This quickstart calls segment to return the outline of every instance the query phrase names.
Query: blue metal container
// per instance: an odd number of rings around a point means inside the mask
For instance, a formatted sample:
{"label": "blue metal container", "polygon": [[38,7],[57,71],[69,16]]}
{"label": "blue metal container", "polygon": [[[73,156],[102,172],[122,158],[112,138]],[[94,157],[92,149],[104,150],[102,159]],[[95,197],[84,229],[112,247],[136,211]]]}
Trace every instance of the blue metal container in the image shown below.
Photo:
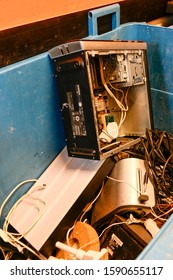
{"label": "blue metal container", "polygon": [[[24,180],[31,178],[38,178],[41,174],[64,147],[65,143],[64,132],[62,124],[59,106],[56,94],[56,90],[52,75],[53,72],[50,59],[47,53],[34,57],[0,69],[0,166],[0,206],[6,197],[17,184]],[[12,197],[5,206],[3,210],[2,217],[4,217],[10,208],[13,202],[26,191],[30,184],[26,184],[16,191]]]}
{"label": "blue metal container", "polygon": [[[53,71],[48,52],[12,65],[0,69],[0,162],[1,166],[0,171],[0,205],[12,190],[15,186],[23,180],[31,178],[38,178],[63,148],[65,145],[65,137],[61,118],[60,109],[56,95],[56,86],[52,76]],[[89,29],[89,35],[86,39],[105,40],[140,40],[148,42],[148,59],[152,105],[154,122],[154,127],[173,133],[173,81],[172,77],[173,67],[173,54],[172,50],[173,36],[173,29],[165,27],[158,27],[142,23],[132,23],[120,25],[120,6],[118,4],[88,12]],[[165,245],[169,244],[171,228],[173,222],[171,217],[158,235],[146,248],[138,259],[144,259],[173,258],[172,252],[169,252],[169,256],[165,252],[166,248]],[[112,14],[112,30],[102,35],[98,35],[97,18],[107,14]],[[13,203],[25,192],[30,185],[24,186],[15,192],[12,198],[7,204],[2,214],[1,222]]]}

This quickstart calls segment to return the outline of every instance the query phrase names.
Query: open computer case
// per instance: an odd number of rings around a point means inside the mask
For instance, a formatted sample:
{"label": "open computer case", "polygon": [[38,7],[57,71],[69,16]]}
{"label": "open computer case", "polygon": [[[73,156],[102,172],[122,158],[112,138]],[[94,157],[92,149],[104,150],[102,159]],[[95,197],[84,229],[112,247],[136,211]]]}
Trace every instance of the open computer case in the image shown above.
{"label": "open computer case", "polygon": [[147,45],[145,42],[131,41],[120,41],[78,40],[62,44],[50,50],[50,56],[53,60],[55,77],[57,82],[57,86],[65,132],[68,155],[72,157],[78,157],[98,160],[106,158],[116,153],[137,143],[141,137],[145,137],[146,128],[152,128],[152,119],[149,86],[149,80],[147,66]]}

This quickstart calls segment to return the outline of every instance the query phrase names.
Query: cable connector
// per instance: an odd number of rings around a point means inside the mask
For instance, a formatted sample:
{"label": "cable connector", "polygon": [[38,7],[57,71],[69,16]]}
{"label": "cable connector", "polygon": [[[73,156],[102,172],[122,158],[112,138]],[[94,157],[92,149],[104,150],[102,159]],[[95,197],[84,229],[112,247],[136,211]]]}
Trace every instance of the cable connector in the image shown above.
{"label": "cable connector", "polygon": [[150,219],[147,219],[144,223],[145,228],[149,231],[153,238],[157,233],[158,233],[160,229],[159,228],[154,220]]}
{"label": "cable connector", "polygon": [[128,220],[127,218],[127,224],[135,224],[133,223],[138,224],[142,223],[143,225],[144,221],[140,219],[136,219],[131,213]]}
{"label": "cable connector", "polygon": [[57,243],[56,241],[56,247],[62,250],[66,251],[74,256],[76,259],[81,260],[94,260],[107,259],[108,255],[108,253],[107,249],[104,248],[99,252],[92,250],[88,250],[87,252],[79,248],[79,249],[74,248],[67,245],[58,241]]}

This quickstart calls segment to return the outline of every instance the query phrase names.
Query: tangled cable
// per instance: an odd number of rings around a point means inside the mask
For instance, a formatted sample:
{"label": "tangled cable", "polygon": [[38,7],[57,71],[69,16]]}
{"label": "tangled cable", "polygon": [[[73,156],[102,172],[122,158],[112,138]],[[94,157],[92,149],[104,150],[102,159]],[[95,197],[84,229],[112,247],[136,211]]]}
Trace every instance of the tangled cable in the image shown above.
{"label": "tangled cable", "polygon": [[155,187],[156,201],[156,205],[155,210],[158,215],[165,213],[170,209],[169,213],[172,213],[171,209],[173,210],[172,206],[173,204],[173,135],[165,131],[159,130],[158,129],[154,130],[146,129],[146,138],[141,137],[141,141],[130,149],[122,152],[119,155],[120,158],[123,153],[129,154],[127,155],[131,157],[136,157],[145,160],[146,169],[150,177],[153,182]]}

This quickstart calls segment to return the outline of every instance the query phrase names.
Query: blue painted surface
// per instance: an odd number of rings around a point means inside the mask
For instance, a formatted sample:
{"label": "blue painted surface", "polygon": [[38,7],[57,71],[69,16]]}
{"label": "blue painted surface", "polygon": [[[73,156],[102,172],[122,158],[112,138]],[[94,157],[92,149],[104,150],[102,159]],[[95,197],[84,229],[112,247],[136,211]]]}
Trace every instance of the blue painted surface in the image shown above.
{"label": "blue painted surface", "polygon": [[[47,167],[62,149],[65,144],[65,140],[56,89],[52,74],[53,72],[50,59],[47,53],[46,53],[0,69],[0,166],[0,203],[2,203],[6,197],[17,184],[26,179],[31,178],[38,178]],[[4,209],[3,216],[5,216],[11,204],[31,185],[27,185],[20,188],[15,194],[11,200]]]}
{"label": "blue painted surface", "polygon": [[159,129],[168,131],[172,133],[173,133],[173,93],[169,92],[162,91],[155,89],[151,88],[152,104],[153,112],[154,112],[153,116],[155,128],[159,128]]}

